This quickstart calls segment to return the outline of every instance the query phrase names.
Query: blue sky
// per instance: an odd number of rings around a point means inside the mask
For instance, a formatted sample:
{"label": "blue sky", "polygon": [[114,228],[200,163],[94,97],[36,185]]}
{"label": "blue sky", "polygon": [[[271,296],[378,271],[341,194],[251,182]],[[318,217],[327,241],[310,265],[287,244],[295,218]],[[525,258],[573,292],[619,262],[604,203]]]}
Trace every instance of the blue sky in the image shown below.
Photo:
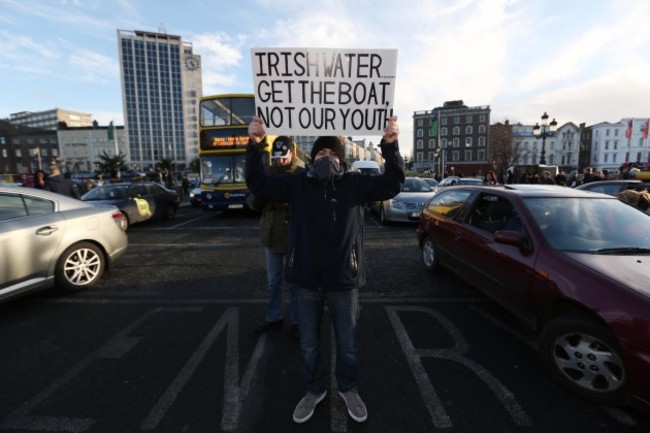
{"label": "blue sky", "polygon": [[461,99],[470,106],[491,105],[491,122],[507,120],[529,124],[537,122],[545,110],[561,124],[568,122],[593,124],[604,121],[615,122],[627,117],[650,117],[650,2],[643,0],[408,0],[396,1],[374,0],[212,0],[0,0],[0,119],[14,112],[47,110],[56,107],[90,113],[102,126],[113,120],[123,125],[121,87],[118,62],[117,29],[127,30],[166,31],[192,43],[194,52],[202,56],[204,94],[253,91],[250,47],[398,48],[395,105],[406,150],[412,146],[412,112],[432,109],[448,100]]}

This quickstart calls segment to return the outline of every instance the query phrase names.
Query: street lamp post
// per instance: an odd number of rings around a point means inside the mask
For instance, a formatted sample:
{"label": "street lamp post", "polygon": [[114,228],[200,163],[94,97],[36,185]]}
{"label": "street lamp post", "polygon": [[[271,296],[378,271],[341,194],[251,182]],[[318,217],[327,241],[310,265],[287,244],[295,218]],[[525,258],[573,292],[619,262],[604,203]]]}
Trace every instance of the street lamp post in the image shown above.
{"label": "street lamp post", "polygon": [[533,129],[534,136],[537,138],[542,138],[542,145],[541,156],[539,160],[539,164],[546,164],[545,152],[545,141],[547,137],[553,136],[554,132],[556,131],[557,123],[555,119],[548,123],[548,115],[545,111],[541,118],[542,121],[541,124],[536,123]]}

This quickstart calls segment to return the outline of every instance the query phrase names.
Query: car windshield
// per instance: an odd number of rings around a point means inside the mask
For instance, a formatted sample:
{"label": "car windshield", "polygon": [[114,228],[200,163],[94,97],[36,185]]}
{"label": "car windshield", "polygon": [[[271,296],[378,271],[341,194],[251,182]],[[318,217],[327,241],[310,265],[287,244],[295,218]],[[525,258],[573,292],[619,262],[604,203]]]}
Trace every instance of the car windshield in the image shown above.
{"label": "car windshield", "polygon": [[96,187],[91,190],[82,197],[82,200],[86,201],[99,200],[115,200],[128,198],[129,185],[106,185]]}
{"label": "car windshield", "polygon": [[423,180],[419,178],[406,178],[404,184],[402,188],[402,192],[432,192],[433,190],[429,184]]}
{"label": "car windshield", "polygon": [[564,197],[562,198],[528,198],[524,200],[534,219],[548,243],[556,250],[599,254],[650,254],[650,215],[614,199],[585,197]]}

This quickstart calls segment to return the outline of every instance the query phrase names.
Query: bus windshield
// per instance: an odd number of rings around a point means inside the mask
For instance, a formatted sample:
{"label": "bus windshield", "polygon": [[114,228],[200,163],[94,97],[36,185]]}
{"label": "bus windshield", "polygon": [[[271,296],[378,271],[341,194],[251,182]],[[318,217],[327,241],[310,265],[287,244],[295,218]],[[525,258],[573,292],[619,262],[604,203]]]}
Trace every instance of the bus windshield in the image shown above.
{"label": "bus windshield", "polygon": [[239,154],[237,155],[206,155],[201,158],[201,178],[203,184],[214,185],[220,185],[237,183],[241,183],[245,182],[244,174],[245,162],[245,154]]}

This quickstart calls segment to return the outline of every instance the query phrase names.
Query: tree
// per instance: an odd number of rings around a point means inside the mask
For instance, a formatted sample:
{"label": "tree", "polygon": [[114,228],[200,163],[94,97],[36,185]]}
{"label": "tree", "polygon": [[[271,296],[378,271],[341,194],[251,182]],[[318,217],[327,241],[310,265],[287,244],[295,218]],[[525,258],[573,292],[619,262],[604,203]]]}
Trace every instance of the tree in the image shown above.
{"label": "tree", "polygon": [[190,172],[199,173],[200,173],[200,161],[198,157],[196,158],[195,158],[191,161],[190,162],[188,166]]}
{"label": "tree", "polygon": [[97,166],[96,172],[101,175],[109,174],[112,179],[118,177],[118,171],[127,168],[128,166],[125,160],[126,155],[120,153],[116,155],[111,156],[104,150],[100,156],[100,160],[95,162]]}
{"label": "tree", "polygon": [[175,180],[174,176],[176,167],[175,161],[171,158],[162,158],[156,165],[157,171],[158,169],[162,173],[163,181],[167,187],[175,187]]}

